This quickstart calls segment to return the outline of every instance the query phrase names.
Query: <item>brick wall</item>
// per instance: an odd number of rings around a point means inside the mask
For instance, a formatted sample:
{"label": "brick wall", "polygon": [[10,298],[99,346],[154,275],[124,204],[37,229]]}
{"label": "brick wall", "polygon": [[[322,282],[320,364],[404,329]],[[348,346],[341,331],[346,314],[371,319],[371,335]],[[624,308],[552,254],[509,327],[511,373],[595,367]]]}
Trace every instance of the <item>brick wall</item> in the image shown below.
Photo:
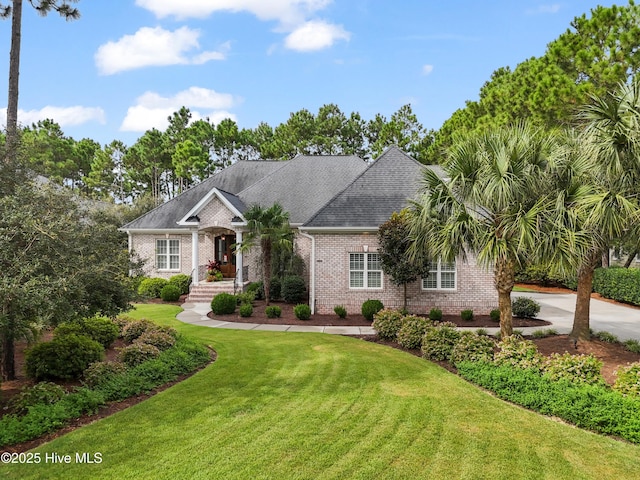
{"label": "brick wall", "polygon": [[[191,240],[191,234],[184,235],[170,234],[168,237],[163,234],[132,234],[132,249],[145,263],[143,269],[146,275],[152,277],[170,278],[172,276],[179,273],[190,275],[192,269],[191,265],[192,261],[191,256],[192,251]],[[156,239],[168,239],[178,239],[180,242],[180,270],[156,270],[155,251]]]}
{"label": "brick wall", "polygon": [[[383,289],[349,289],[349,253],[365,252],[363,246],[367,246],[369,252],[376,252],[378,247],[376,234],[316,234],[315,278],[316,284],[316,312],[321,313],[332,313],[334,306],[341,304],[351,313],[360,312],[362,303],[368,299],[380,299],[386,307],[401,308],[403,301],[403,287],[393,285],[388,277],[383,274]],[[487,314],[498,305],[497,294],[493,286],[493,273],[476,265],[474,257],[469,257],[468,263],[457,261],[457,287],[455,291],[422,291],[420,280],[407,286],[408,308],[412,313],[427,313],[432,308],[440,308],[445,314],[459,314],[462,309],[472,309],[477,314]]]}

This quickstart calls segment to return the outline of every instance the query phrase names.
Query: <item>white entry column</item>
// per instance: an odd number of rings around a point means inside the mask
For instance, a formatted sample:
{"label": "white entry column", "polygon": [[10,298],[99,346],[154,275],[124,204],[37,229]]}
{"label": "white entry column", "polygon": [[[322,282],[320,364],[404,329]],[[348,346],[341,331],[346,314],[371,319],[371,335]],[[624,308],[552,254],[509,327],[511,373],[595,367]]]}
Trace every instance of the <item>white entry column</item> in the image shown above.
{"label": "white entry column", "polygon": [[198,229],[192,231],[192,285],[198,285],[199,281],[199,240]]}
{"label": "white entry column", "polygon": [[[242,287],[244,282],[243,275],[243,256],[241,251],[236,250],[236,261],[237,273],[236,284]],[[243,240],[243,235],[242,231],[236,231],[236,245],[241,245]]]}

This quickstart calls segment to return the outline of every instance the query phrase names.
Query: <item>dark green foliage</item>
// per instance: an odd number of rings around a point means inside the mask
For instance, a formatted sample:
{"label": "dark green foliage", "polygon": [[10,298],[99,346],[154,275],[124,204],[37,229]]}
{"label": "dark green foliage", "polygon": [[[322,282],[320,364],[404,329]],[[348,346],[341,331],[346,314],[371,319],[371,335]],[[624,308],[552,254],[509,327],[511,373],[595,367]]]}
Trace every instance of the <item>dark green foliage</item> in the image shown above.
{"label": "dark green foliage", "polygon": [[176,341],[174,337],[162,331],[158,330],[147,330],[135,340],[135,343],[144,343],[149,345],[153,345],[161,351],[166,350],[174,345]]}
{"label": "dark green foliage", "polygon": [[26,352],[25,361],[25,369],[28,376],[36,380],[61,379],[77,379],[90,364],[101,360],[104,354],[104,349],[101,344],[83,335],[69,334],[58,337],[55,337],[52,341],[39,343]]}
{"label": "dark green foliage", "polygon": [[334,307],[334,312],[339,318],[344,319],[345,319],[347,315],[347,311],[345,307],[342,305],[338,305]]}
{"label": "dark green foliage", "polygon": [[428,327],[432,326],[432,322],[427,318],[415,316],[406,316],[402,318],[400,330],[397,333],[397,340],[400,346],[406,349],[417,349],[421,347],[423,337]]}
{"label": "dark green foliage", "polygon": [[383,303],[379,300],[375,299],[369,299],[362,303],[361,311],[362,315],[369,321],[374,321],[374,315],[383,309],[384,307]]}
{"label": "dark green foliage", "polygon": [[138,294],[146,297],[153,298],[160,298],[160,294],[163,287],[164,287],[168,284],[168,280],[161,278],[148,278],[143,280],[140,284],[138,288]]}
{"label": "dark green foliage", "polygon": [[256,295],[256,291],[254,290],[252,291],[248,291],[241,293],[236,294],[236,298],[238,306],[239,305],[247,304],[251,304],[254,300]]}
{"label": "dark green foliage", "polygon": [[64,397],[66,393],[64,388],[54,383],[48,382],[40,382],[32,386],[28,386],[23,388],[20,393],[12,398],[9,403],[9,410],[13,413],[21,415],[26,414],[30,407],[40,404],[46,405],[55,403]]}
{"label": "dark green foliage", "polygon": [[84,328],[78,320],[74,322],[64,322],[60,324],[55,328],[53,333],[55,337],[59,337],[65,335],[73,334],[78,335],[84,335]]}
{"label": "dark green foliage", "polygon": [[83,335],[92,339],[103,345],[104,348],[108,348],[119,336],[119,328],[113,321],[105,317],[95,317],[84,319],[74,322],[66,322],[59,325],[54,331],[54,336],[57,337],[70,334]]}
{"label": "dark green foliage", "polygon": [[450,360],[454,365],[462,361],[493,361],[495,342],[485,335],[480,335],[476,333],[466,331],[461,333],[459,340],[456,343],[451,354]]}
{"label": "dark green foliage", "polygon": [[441,361],[449,359],[452,353],[454,347],[460,338],[460,334],[454,326],[443,323],[436,326],[427,328],[422,340],[421,350],[424,358],[431,360]]}
{"label": "dark green foliage", "polygon": [[192,281],[191,276],[184,274],[178,274],[173,276],[169,280],[169,284],[177,286],[181,294],[185,294],[189,293],[189,287]]}
{"label": "dark green foliage", "polygon": [[389,309],[382,309],[375,314],[372,326],[380,338],[396,341],[398,332],[402,326],[403,314],[397,310]]}
{"label": "dark green foliage", "polygon": [[247,285],[246,292],[255,292],[255,299],[260,300],[264,299],[264,287],[263,282],[259,281],[261,282],[252,282]]}
{"label": "dark green foliage", "polygon": [[311,310],[309,305],[305,304],[299,304],[294,307],[294,313],[297,319],[302,320],[309,320],[311,316]]}
{"label": "dark green foliage", "polygon": [[540,310],[540,304],[533,299],[528,297],[517,297],[512,302],[512,313],[514,317],[525,318],[535,318]]}
{"label": "dark green foliage", "polygon": [[303,278],[299,276],[286,276],[282,283],[282,288],[281,292],[283,300],[288,303],[297,303],[306,301],[308,297],[305,282]]}
{"label": "dark green foliage", "polygon": [[491,320],[495,322],[499,322],[500,320],[500,310],[498,309],[494,309],[490,311],[490,316]]}
{"label": "dark green foliage", "polygon": [[253,313],[253,307],[251,303],[244,303],[240,305],[239,309],[239,313],[241,317],[250,317]]}
{"label": "dark green foliage", "polygon": [[160,350],[155,346],[136,341],[132,344],[122,348],[118,355],[118,360],[122,362],[129,367],[133,367],[160,355]]}
{"label": "dark green foliage", "polygon": [[163,301],[168,302],[174,302],[178,301],[181,295],[181,292],[179,287],[175,285],[171,284],[167,284],[161,289],[160,293],[160,297]]}
{"label": "dark green foliage", "polygon": [[281,308],[278,306],[269,306],[265,308],[265,314],[266,314],[268,318],[279,318],[281,315]]}
{"label": "dark green foliage", "polygon": [[122,335],[125,341],[131,343],[148,330],[153,330],[158,328],[154,323],[149,320],[145,319],[140,319],[127,323],[123,329],[123,333]]}
{"label": "dark green foliage", "polygon": [[231,294],[222,292],[218,294],[212,299],[211,304],[211,308],[214,314],[221,315],[230,314],[234,313],[237,305],[237,301],[235,296]]}
{"label": "dark green foliage", "polygon": [[605,331],[600,331],[595,334],[595,337],[604,342],[609,343],[617,343],[619,342],[619,338],[615,335]]}
{"label": "dark green foliage", "polygon": [[535,369],[523,369],[508,365],[500,366],[492,363],[478,362],[461,362],[457,364],[458,372],[462,377],[482,387],[493,391],[498,397],[544,414],[561,418],[580,427],[600,433],[617,436],[635,443],[640,443],[640,399],[625,396],[602,385],[577,384],[565,381],[555,381],[541,374]]}
{"label": "dark green foliage", "polygon": [[474,316],[473,315],[473,310],[468,309],[466,310],[462,310],[461,312],[461,316],[462,320],[467,321],[472,321]]}
{"label": "dark green foliage", "polygon": [[110,380],[113,376],[121,374],[125,372],[127,368],[126,365],[120,362],[111,361],[93,362],[83,373],[83,383],[90,388],[94,388]]}
{"label": "dark green foliage", "polygon": [[280,278],[278,277],[272,277],[271,280],[269,292],[270,294],[270,300],[276,300],[281,298],[282,283]]}
{"label": "dark green foliage", "polygon": [[599,268],[594,271],[593,290],[604,297],[636,305],[640,305],[640,268],[627,268],[611,267],[609,268]]}
{"label": "dark green foliage", "polygon": [[432,308],[429,313],[429,319],[433,321],[434,322],[438,322],[442,320],[443,316],[442,310],[437,308]]}
{"label": "dark green foliage", "polygon": [[631,339],[624,342],[623,343],[623,344],[628,351],[635,353],[640,353],[640,344],[639,340]]}

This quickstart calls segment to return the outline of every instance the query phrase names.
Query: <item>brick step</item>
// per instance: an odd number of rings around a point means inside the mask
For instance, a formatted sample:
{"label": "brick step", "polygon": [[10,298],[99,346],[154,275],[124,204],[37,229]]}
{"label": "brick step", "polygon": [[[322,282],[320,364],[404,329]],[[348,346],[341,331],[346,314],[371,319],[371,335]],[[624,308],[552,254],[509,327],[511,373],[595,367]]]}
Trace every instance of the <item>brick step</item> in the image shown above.
{"label": "brick step", "polygon": [[210,302],[215,295],[219,293],[227,293],[234,294],[234,280],[224,280],[226,281],[212,282],[204,282],[197,285],[193,285],[187,299],[188,302]]}

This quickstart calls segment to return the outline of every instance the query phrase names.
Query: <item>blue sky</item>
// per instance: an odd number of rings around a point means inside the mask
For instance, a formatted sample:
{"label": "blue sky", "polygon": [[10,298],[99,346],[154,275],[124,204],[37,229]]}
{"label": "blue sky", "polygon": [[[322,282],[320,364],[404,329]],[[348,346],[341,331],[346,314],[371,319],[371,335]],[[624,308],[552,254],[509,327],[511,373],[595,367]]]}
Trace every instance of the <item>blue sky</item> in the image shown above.
{"label": "blue sky", "polygon": [[[477,100],[479,89],[497,67],[514,66],[529,57],[543,55],[547,44],[566,30],[573,19],[599,4],[608,6],[616,2],[575,0],[494,0],[483,2],[475,0],[202,0],[80,0],[81,19],[68,23],[54,14],[42,19],[24,2],[19,122],[28,125],[42,118],[54,118],[68,135],[78,140],[87,136],[103,144],[118,139],[130,145],[149,128],[165,129],[167,116],[184,104],[199,118],[208,117],[214,122],[231,116],[241,128],[254,128],[262,120],[274,126],[287,120],[289,113],[305,108],[315,113],[322,104],[335,103],[347,114],[355,110],[368,120],[380,113],[388,117],[400,107],[409,102],[423,126],[436,129],[468,100]],[[0,108],[6,106],[7,77],[10,40],[10,20],[3,21],[0,50],[5,52],[0,79]],[[0,113],[3,122],[7,113]]]}

